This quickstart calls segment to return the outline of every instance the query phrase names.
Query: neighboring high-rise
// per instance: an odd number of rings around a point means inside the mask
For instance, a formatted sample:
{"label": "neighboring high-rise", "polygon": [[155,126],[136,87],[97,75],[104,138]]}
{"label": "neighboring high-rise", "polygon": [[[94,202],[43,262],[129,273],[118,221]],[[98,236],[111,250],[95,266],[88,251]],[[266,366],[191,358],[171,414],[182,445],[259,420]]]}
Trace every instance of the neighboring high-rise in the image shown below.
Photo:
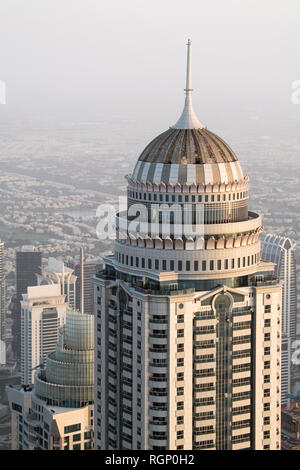
{"label": "neighboring high-rise", "polygon": [[58,330],[64,324],[68,305],[65,301],[65,296],[60,293],[60,286],[56,284],[31,287],[27,287],[27,293],[23,295],[23,299],[21,302],[21,381],[22,385],[31,385],[33,382],[35,368],[45,361],[47,354],[54,351],[58,340]]}
{"label": "neighboring high-rise", "polygon": [[293,343],[296,339],[297,315],[297,301],[296,278],[295,245],[289,238],[270,234],[267,234],[262,240],[262,248],[261,255],[262,259],[276,263],[275,273],[283,284],[282,295],[282,364],[281,401],[283,406],[289,406],[289,401],[285,394],[291,393],[291,363],[292,347]]}
{"label": "neighboring high-rise", "polygon": [[[83,267],[80,259],[73,259],[67,263],[68,267],[72,268],[77,279],[76,284],[76,309],[81,310],[83,304],[84,313],[94,313],[94,300],[93,279],[94,275],[98,272],[102,265],[100,261],[88,260],[83,259]],[[82,301],[82,285],[83,287],[84,297],[82,304]],[[82,284],[82,272],[83,274],[83,285]]]}
{"label": "neighboring high-rise", "polygon": [[4,244],[5,243],[0,240],[0,341],[4,341],[5,339],[5,306],[5,285],[4,264]]}
{"label": "neighboring high-rise", "polygon": [[37,275],[38,285],[49,284],[58,284],[60,287],[60,293],[65,296],[65,300],[72,309],[76,309],[76,277],[73,273],[73,270],[65,265],[63,261],[50,257],[48,260],[48,265],[42,271],[42,273]]}
{"label": "neighboring high-rise", "polygon": [[94,355],[94,320],[93,315],[82,314],[78,312],[67,311],[65,326],[60,331],[56,350],[47,356],[45,368],[35,372],[34,387],[10,386],[6,388],[12,415],[12,450],[88,450],[93,448],[93,443]]}
{"label": "neighboring high-rise", "polygon": [[105,268],[95,276],[95,448],[100,449],[215,449],[219,450],[266,449],[280,449],[281,286],[273,273],[274,264],[261,261],[259,235],[262,229],[261,216],[248,210],[248,177],[244,176],[236,155],[224,141],[201,124],[194,113],[191,100],[190,65],[190,44],[189,40],[185,107],[178,122],[153,140],[142,153],[132,174],[127,177],[128,210],[117,214],[117,234],[114,255],[104,257]]}
{"label": "neighboring high-rise", "polygon": [[16,293],[12,300],[12,318],[13,322],[12,331],[13,342],[12,344],[15,355],[20,360],[21,348],[21,306],[22,294],[26,293],[29,286],[37,286],[37,274],[41,273],[42,259],[42,253],[38,251],[34,251],[34,247],[24,247],[23,250],[16,253]]}

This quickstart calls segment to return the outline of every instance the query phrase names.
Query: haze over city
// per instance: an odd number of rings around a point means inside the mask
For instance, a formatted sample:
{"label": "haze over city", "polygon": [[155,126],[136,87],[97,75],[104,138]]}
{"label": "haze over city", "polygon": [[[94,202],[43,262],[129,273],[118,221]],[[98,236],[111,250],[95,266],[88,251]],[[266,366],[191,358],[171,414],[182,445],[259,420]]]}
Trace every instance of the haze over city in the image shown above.
{"label": "haze over city", "polygon": [[[192,42],[192,72],[193,108],[204,127],[220,136],[234,151],[246,175],[251,175],[249,209],[261,214],[264,232],[291,238],[296,244],[295,252],[298,306],[300,298],[300,228],[299,223],[300,189],[300,103],[292,97],[300,86],[300,5],[298,0],[209,0],[191,0],[184,3],[177,0],[132,0],[108,2],[96,0],[3,0],[0,5],[0,81],[5,84],[5,104],[0,104],[0,240],[5,243],[6,311],[6,339],[9,344],[13,339],[11,301],[15,293],[16,277],[16,253],[27,245],[42,252],[43,267],[51,256],[70,264],[83,247],[88,260],[97,264],[114,250],[112,240],[99,240],[96,231],[98,221],[96,210],[101,203],[117,204],[119,196],[126,196],[127,181],[124,176],[132,173],[139,155],[151,140],[174,125],[182,112],[186,75],[186,45],[189,38]],[[0,448],[6,449],[12,438],[5,427],[7,434],[0,442]],[[298,378],[294,385],[298,394],[300,383]]]}

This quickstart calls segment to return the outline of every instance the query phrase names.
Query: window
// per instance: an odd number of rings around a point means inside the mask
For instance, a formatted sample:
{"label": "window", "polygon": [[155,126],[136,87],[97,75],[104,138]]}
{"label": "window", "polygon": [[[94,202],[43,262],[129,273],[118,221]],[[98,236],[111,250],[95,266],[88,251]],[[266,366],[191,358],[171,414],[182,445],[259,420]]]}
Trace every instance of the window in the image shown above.
{"label": "window", "polygon": [[206,271],[206,262],[204,259],[202,262],[202,271]]}
{"label": "window", "polygon": [[12,402],[12,408],[13,410],[18,412],[21,413],[22,413],[22,406],[21,406],[17,404]]}
{"label": "window", "polygon": [[186,262],[186,271],[190,271],[190,262],[188,259]]}
{"label": "window", "polygon": [[178,262],[178,271],[182,271],[182,262],[180,259]]}
{"label": "window", "polygon": [[221,270],[221,260],[218,260],[217,263],[217,269],[220,270]]}
{"label": "window", "polygon": [[74,434],[73,437],[73,441],[77,442],[81,440],[81,434],[80,433],[78,434]]}
{"label": "window", "polygon": [[210,270],[214,270],[214,260],[210,260]]}
{"label": "window", "polygon": [[155,261],[155,269],[158,270],[159,268],[159,261],[157,258]]}
{"label": "window", "polygon": [[198,261],[194,261],[194,271],[198,271]]}
{"label": "window", "polygon": [[81,445],[79,444],[74,444],[73,446],[73,450],[81,450]]}
{"label": "window", "polygon": [[76,424],[67,426],[64,427],[64,434],[72,433],[73,432],[80,431],[81,429],[81,423]]}

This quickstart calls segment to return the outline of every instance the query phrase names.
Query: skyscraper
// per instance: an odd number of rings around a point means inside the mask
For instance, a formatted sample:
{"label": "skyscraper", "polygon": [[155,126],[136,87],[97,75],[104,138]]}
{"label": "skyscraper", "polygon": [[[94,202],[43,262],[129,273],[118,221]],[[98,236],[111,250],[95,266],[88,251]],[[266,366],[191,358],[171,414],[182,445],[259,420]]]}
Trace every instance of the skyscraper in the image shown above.
{"label": "skyscraper", "polygon": [[114,255],[104,257],[105,269],[95,276],[95,447],[101,449],[280,449],[280,353],[281,287],[273,274],[273,264],[260,260],[259,234],[262,229],[261,216],[248,210],[248,177],[244,175],[235,154],[225,142],[201,124],[194,113],[191,100],[190,40],[188,46],[186,97],[183,112],[176,124],[154,139],[141,154],[132,175],[127,176],[128,210],[117,214],[117,234]]}
{"label": "skyscraper", "polygon": [[73,270],[65,265],[63,261],[50,257],[48,260],[48,265],[42,271],[42,273],[37,275],[38,285],[53,284],[58,284],[60,287],[60,293],[65,296],[65,300],[72,309],[76,309],[76,277],[73,273]]}
{"label": "skyscraper", "polygon": [[262,240],[262,259],[275,263],[275,273],[279,278],[283,285],[282,294],[282,363],[281,374],[282,378],[281,385],[282,392],[281,397],[282,406],[288,406],[290,401],[286,398],[286,394],[291,393],[291,367],[292,345],[296,338],[297,314],[297,300],[296,277],[295,248],[295,244],[289,238],[268,234]]}
{"label": "skyscraper", "polygon": [[34,249],[29,247],[24,247],[23,250],[16,253],[16,293],[12,301],[12,314],[13,324],[12,328],[13,344],[13,349],[17,358],[20,359],[21,349],[21,304],[22,294],[27,293],[27,287],[37,285],[37,274],[41,272],[42,258],[42,254],[38,251],[34,251]]}
{"label": "skyscraper", "polygon": [[101,267],[101,263],[99,261],[89,260],[83,259],[83,270],[82,265],[80,259],[73,259],[67,263],[68,267],[72,268],[77,279],[76,284],[76,309],[81,311],[82,305],[82,294],[81,296],[82,288],[82,271],[83,273],[83,288],[84,296],[83,303],[84,313],[94,313],[94,302],[93,281],[93,277],[96,273]]}
{"label": "skyscraper", "polygon": [[94,321],[93,316],[76,312],[68,311],[66,318],[66,324],[60,329],[56,350],[47,356],[45,368],[35,372],[34,387],[7,386],[7,391],[12,417],[12,450],[88,450],[93,448],[93,408],[94,386]]}
{"label": "skyscraper", "polygon": [[30,386],[33,382],[35,368],[45,361],[47,354],[54,351],[58,340],[58,329],[65,323],[65,319],[68,306],[65,300],[65,296],[60,294],[60,286],[56,284],[51,285],[46,285],[31,287],[27,287],[27,293],[23,295],[23,299],[21,302],[21,384]]}
{"label": "skyscraper", "polygon": [[5,243],[0,240],[0,341],[4,341],[5,339],[5,285],[4,264],[4,244]]}

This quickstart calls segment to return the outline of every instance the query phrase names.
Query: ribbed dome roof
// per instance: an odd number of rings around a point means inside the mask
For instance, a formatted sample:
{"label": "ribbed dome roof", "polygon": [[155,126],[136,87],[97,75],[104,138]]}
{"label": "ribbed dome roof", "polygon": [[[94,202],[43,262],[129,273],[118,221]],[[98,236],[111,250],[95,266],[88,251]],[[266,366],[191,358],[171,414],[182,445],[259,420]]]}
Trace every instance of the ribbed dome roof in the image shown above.
{"label": "ribbed dome roof", "polygon": [[205,128],[197,129],[177,129],[172,128],[161,134],[149,143],[140,156],[133,172],[132,178],[140,182],[182,184],[209,184],[232,183],[243,180],[244,176],[241,168],[236,156],[230,147],[219,137]]}
{"label": "ribbed dome roof", "polygon": [[229,146],[219,137],[205,128],[199,129],[170,129],[161,134],[149,143],[140,156],[139,161],[152,163],[181,164],[195,164],[218,163],[227,163],[237,161],[237,157]]}

